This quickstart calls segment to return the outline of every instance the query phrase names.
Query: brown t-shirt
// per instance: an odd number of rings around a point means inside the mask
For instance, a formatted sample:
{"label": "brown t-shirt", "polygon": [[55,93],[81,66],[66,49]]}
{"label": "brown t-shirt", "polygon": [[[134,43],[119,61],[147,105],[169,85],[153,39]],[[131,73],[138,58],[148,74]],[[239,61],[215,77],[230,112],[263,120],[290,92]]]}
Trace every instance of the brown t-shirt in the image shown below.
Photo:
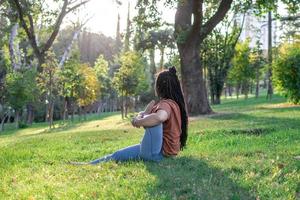
{"label": "brown t-shirt", "polygon": [[173,155],[177,155],[180,150],[180,146],[181,124],[181,116],[180,109],[177,103],[174,101],[170,99],[162,99],[164,100],[160,100],[157,104],[155,104],[151,111],[151,113],[155,113],[159,110],[163,110],[167,112],[169,117],[168,118],[163,124],[163,154],[167,156]]}

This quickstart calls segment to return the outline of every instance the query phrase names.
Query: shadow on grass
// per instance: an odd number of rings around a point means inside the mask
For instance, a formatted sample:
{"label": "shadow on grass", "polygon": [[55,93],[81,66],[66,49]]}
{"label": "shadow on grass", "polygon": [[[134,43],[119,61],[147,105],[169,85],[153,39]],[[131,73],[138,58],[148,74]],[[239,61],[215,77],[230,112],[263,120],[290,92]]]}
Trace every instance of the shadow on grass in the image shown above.
{"label": "shadow on grass", "polygon": [[242,187],[229,178],[230,171],[221,171],[221,170],[210,166],[203,161],[188,157],[179,157],[172,159],[172,158],[163,160],[160,164],[152,163],[146,163],[147,170],[152,174],[156,176],[158,181],[154,187],[149,187],[148,191],[151,196],[160,199],[191,199],[216,200],[220,199],[224,200],[228,199],[233,200],[241,199],[245,200],[250,199],[255,199],[254,195],[247,189]]}
{"label": "shadow on grass", "polygon": [[276,131],[291,129],[300,129],[300,117],[280,117],[280,115],[276,116],[276,112],[289,112],[293,109],[288,108],[284,108],[279,109],[275,108],[266,108],[267,110],[271,109],[274,115],[270,116],[258,116],[242,113],[231,113],[222,115],[218,115],[210,117],[210,119],[221,121],[224,120],[236,121],[243,124],[243,128],[239,128],[221,129],[216,132],[222,132],[230,134],[243,134],[258,135],[267,134]]}

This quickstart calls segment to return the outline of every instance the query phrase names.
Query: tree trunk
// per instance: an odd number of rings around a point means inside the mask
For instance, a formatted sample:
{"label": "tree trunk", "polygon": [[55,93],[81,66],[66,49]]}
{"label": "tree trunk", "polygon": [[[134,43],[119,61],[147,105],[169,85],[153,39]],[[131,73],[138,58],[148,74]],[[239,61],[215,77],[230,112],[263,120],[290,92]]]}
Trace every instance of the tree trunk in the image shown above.
{"label": "tree trunk", "polygon": [[67,118],[68,113],[68,109],[67,102],[68,104],[67,97],[64,97],[63,104],[63,120],[64,122]]}
{"label": "tree trunk", "polygon": [[257,67],[256,72],[256,84],[255,97],[258,98],[259,96],[259,70]]}
{"label": "tree trunk", "polygon": [[[14,41],[17,36],[18,32],[19,24],[17,23],[12,26],[10,35],[9,40],[9,48],[10,58],[13,70],[16,70],[20,68],[19,63],[19,61],[16,56],[15,49]],[[17,51],[19,50],[18,48]]]}
{"label": "tree trunk", "polygon": [[49,113],[49,125],[50,129],[54,127],[53,122],[54,107],[54,103],[52,100],[49,106],[49,110],[50,108]]}
{"label": "tree trunk", "polygon": [[61,68],[63,67],[64,63],[68,58],[70,54],[74,41],[76,41],[80,32],[81,28],[81,27],[77,29],[73,34],[72,40],[70,42],[65,50],[63,55],[59,63],[59,67]]}
{"label": "tree trunk", "polygon": [[78,106],[78,109],[79,121],[81,121],[82,113],[82,107],[80,106]]}
{"label": "tree trunk", "polygon": [[161,56],[160,61],[160,70],[161,72],[164,68],[164,54],[165,48],[163,47],[158,48],[160,49]]}
{"label": "tree trunk", "polygon": [[268,13],[268,82],[267,95],[267,99],[272,99],[273,92],[272,79],[272,14],[270,10]]}
{"label": "tree trunk", "polygon": [[156,72],[155,59],[155,52],[154,47],[153,49],[149,49],[150,65],[151,81],[151,89],[153,94],[154,94],[155,88],[154,89],[155,85],[155,76]]}
{"label": "tree trunk", "polygon": [[74,122],[75,106],[75,103],[73,102],[71,102],[72,111],[71,116],[71,121]]}
{"label": "tree trunk", "polygon": [[216,105],[221,104],[221,94],[217,93],[215,99],[214,104]]}
{"label": "tree trunk", "polygon": [[84,106],[82,107],[83,111],[84,118],[85,122],[87,120],[87,116],[85,115],[87,115],[86,110],[86,106]]}
{"label": "tree trunk", "polygon": [[121,100],[121,111],[122,119],[124,119],[124,96],[122,93]]}
{"label": "tree trunk", "polygon": [[32,125],[34,118],[34,107],[32,103],[28,103],[27,106],[27,124]]}
{"label": "tree trunk", "polygon": [[239,95],[240,85],[238,83],[236,86],[236,95],[237,99],[239,99]]}
{"label": "tree trunk", "polygon": [[128,110],[128,104],[129,106],[128,100],[128,96],[125,96],[125,115],[124,113],[125,117],[126,118],[127,118]]}
{"label": "tree trunk", "polygon": [[228,93],[231,98],[232,96],[232,86],[230,84],[228,87]]}
{"label": "tree trunk", "polygon": [[20,113],[18,110],[16,110],[15,115],[15,126],[17,130],[19,127],[19,121],[20,115],[19,117]]}
{"label": "tree trunk", "polygon": [[199,50],[199,46],[194,45],[187,49],[183,49],[179,47],[179,51],[181,59],[181,70],[183,90],[188,111],[190,115],[207,114],[212,113],[212,110],[209,104],[207,96],[207,92],[204,81],[203,76],[203,69],[200,61]]}
{"label": "tree trunk", "polygon": [[175,17],[175,39],[176,39],[180,57],[181,70],[183,90],[188,111],[190,115],[207,114],[212,113],[212,110],[209,104],[207,96],[207,89],[206,89],[203,77],[203,67],[201,63],[199,54],[200,52],[200,46],[205,38],[209,35],[216,25],[223,19],[230,8],[233,0],[221,0],[216,12],[211,15],[213,16],[203,23],[203,0],[188,0],[186,1],[178,1],[176,14]]}
{"label": "tree trunk", "polygon": [[8,115],[5,114],[2,119],[1,121],[0,132],[4,131],[4,126],[6,118],[7,120]]}

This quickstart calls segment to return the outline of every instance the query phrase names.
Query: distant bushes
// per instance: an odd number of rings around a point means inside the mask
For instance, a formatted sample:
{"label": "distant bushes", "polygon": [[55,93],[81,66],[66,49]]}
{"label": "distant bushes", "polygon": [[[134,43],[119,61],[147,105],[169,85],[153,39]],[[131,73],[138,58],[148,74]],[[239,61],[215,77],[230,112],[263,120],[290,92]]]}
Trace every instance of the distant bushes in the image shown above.
{"label": "distant bushes", "polygon": [[278,91],[282,93],[286,96],[287,96],[290,101],[296,104],[300,104],[300,43],[295,43],[293,44],[288,44],[281,47],[279,57],[276,62],[273,69],[273,80]]}

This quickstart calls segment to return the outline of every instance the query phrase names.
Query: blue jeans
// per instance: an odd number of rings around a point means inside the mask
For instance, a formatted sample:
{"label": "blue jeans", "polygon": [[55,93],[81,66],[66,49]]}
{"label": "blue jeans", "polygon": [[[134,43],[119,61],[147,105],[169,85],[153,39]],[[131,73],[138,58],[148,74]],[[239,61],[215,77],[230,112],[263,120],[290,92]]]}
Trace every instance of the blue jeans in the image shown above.
{"label": "blue jeans", "polygon": [[145,128],[145,132],[142,140],[140,144],[138,144],[121,149],[112,154],[107,155],[98,159],[92,161],[88,164],[96,164],[113,160],[123,162],[121,161],[138,160],[155,161],[157,162],[161,160],[162,160],[163,156],[161,150],[162,152],[163,133],[162,124],[160,124],[153,127],[147,128]]}

